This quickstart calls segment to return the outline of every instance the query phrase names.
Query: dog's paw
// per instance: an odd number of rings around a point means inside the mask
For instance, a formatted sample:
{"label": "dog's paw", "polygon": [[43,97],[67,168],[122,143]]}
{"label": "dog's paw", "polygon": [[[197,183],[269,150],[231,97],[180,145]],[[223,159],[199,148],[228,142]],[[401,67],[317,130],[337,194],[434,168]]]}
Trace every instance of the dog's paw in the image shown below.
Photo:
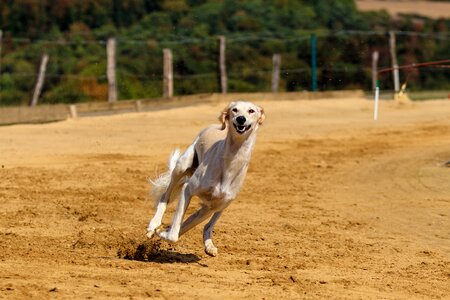
{"label": "dog's paw", "polygon": [[155,231],[153,230],[148,230],[146,234],[147,238],[151,239],[154,235]]}
{"label": "dog's paw", "polygon": [[218,248],[216,247],[211,243],[212,244],[209,244],[205,246],[205,250],[206,254],[207,254],[214,257],[218,255]]}
{"label": "dog's paw", "polygon": [[157,231],[156,233],[160,238],[172,243],[174,243],[178,241],[178,237],[173,234],[171,234],[171,232],[167,230],[163,230],[165,231]]}

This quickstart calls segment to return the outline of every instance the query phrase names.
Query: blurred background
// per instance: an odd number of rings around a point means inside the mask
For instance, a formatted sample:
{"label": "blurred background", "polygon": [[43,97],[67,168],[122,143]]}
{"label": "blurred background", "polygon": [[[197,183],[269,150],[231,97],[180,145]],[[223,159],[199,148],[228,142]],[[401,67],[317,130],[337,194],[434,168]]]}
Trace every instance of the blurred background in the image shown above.
{"label": "blurred background", "polygon": [[[218,35],[226,37],[226,64],[228,80],[228,92],[271,92],[273,54],[280,54],[281,59],[279,91],[303,91],[312,89],[312,36],[315,36],[317,91],[362,89],[368,91],[372,90],[372,56],[375,51],[379,52],[378,68],[390,67],[389,30],[395,34],[398,65],[450,59],[450,1],[445,1],[295,0],[253,0],[247,1],[225,0],[128,0],[124,1],[114,0],[1,0],[0,5],[0,106],[28,104],[35,87],[42,57],[45,52],[49,58],[39,103],[71,103],[108,100],[107,59],[106,43],[109,38],[116,39],[116,80],[119,100],[159,98],[163,96],[163,48],[172,49],[173,60],[174,95],[183,95],[219,92],[218,69]],[[445,65],[400,71],[400,82],[408,81],[408,88],[418,93],[447,93],[450,89],[450,71]],[[380,78],[380,89],[393,90],[392,75],[389,71]]]}

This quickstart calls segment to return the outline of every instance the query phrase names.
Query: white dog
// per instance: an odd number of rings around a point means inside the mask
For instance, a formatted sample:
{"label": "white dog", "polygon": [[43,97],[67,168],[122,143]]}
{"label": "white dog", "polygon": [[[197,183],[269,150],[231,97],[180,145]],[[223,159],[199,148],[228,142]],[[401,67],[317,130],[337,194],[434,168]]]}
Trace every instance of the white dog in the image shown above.
{"label": "white dog", "polygon": [[[170,199],[179,196],[179,200],[170,228],[155,233],[160,237],[171,242],[176,242],[180,236],[212,215],[210,221],[205,225],[203,233],[205,252],[212,256],[216,256],[218,252],[212,241],[212,234],[213,228],[223,211],[237,195],[243,183],[246,174],[259,125],[264,121],[265,117],[263,109],[252,102],[231,102],[219,117],[222,126],[212,125],[203,130],[181,156],[178,149],[173,152],[168,162],[168,171],[152,182],[154,187],[152,192],[157,202],[156,211],[147,228],[147,235],[150,239],[161,224],[163,215]],[[202,201],[201,207],[183,222],[183,218],[192,196],[198,196]]]}

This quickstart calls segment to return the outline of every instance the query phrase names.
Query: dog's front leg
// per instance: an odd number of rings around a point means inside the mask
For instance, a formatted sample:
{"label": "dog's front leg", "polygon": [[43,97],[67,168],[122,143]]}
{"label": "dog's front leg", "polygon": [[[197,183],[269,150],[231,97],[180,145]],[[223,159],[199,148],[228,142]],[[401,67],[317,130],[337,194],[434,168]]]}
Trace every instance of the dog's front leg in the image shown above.
{"label": "dog's front leg", "polygon": [[182,188],[179,200],[170,228],[165,230],[161,232],[157,232],[158,236],[168,241],[173,242],[177,242],[179,238],[180,229],[183,217],[190,202],[192,195],[189,188],[189,184],[185,183]]}
{"label": "dog's front leg", "polygon": [[203,236],[205,251],[208,255],[215,256],[217,256],[218,252],[218,250],[215,246],[212,241],[212,234],[214,226],[220,217],[223,211],[224,210],[214,213],[211,219],[204,227]]}

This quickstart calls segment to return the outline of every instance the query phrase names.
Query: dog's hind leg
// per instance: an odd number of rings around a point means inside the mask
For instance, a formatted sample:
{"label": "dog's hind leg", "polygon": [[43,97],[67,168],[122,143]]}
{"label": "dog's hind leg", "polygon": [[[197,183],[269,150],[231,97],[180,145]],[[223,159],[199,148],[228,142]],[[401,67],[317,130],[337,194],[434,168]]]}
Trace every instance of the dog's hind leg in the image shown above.
{"label": "dog's hind leg", "polygon": [[215,246],[212,241],[212,234],[214,226],[220,217],[223,211],[224,210],[222,210],[215,213],[214,214],[211,219],[204,227],[203,237],[205,250],[206,253],[211,256],[217,256],[218,252],[218,250]]}
{"label": "dog's hind leg", "polygon": [[171,197],[173,192],[179,188],[180,182],[182,178],[188,174],[188,170],[193,166],[195,159],[195,146],[197,139],[191,144],[183,154],[177,161],[171,175],[171,179],[169,184],[166,190],[159,200],[154,217],[151,220],[147,228],[147,237],[151,238],[155,232],[156,228],[157,228],[161,225],[163,216],[165,212],[168,203]]}
{"label": "dog's hind leg", "polygon": [[189,187],[189,183],[185,183],[180,194],[179,200],[170,228],[167,229],[161,232],[157,232],[158,236],[170,242],[174,242],[178,241],[179,237],[180,229],[183,217],[192,197]]}
{"label": "dog's hind leg", "polygon": [[163,195],[158,203],[155,214],[152,219],[151,219],[147,228],[147,237],[150,238],[154,235],[155,230],[161,225],[162,219],[167,206],[167,202],[161,200],[166,196],[164,195]]}

